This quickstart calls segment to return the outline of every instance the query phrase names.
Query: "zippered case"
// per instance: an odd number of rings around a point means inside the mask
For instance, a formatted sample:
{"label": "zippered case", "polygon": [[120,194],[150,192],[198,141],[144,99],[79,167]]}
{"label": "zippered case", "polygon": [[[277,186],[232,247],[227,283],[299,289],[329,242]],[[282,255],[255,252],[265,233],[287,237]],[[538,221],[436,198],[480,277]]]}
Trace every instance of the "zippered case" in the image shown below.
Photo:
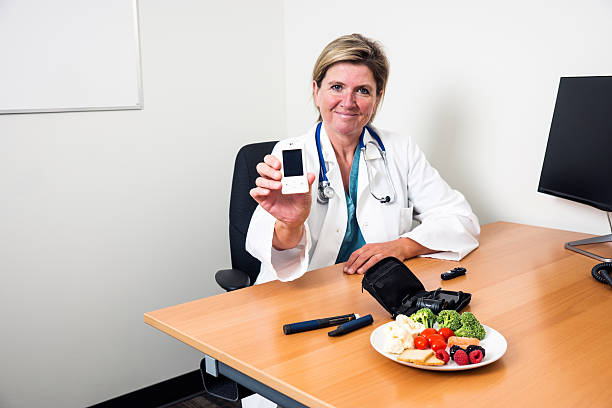
{"label": "zippered case", "polygon": [[439,288],[434,291],[427,291],[422,283],[404,263],[393,257],[386,257],[367,270],[362,279],[362,292],[363,288],[374,297],[382,307],[390,313],[394,319],[400,313],[408,316],[423,307],[429,307],[436,315],[443,309],[460,311],[469,304],[472,294],[459,291],[450,291]]}

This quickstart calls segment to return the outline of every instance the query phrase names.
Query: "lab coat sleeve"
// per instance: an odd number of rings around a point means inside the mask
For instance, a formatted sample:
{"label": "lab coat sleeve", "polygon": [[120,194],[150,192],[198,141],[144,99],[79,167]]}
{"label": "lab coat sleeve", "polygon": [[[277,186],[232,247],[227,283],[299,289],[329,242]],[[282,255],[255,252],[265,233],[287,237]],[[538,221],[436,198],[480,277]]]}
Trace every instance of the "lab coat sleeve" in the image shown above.
{"label": "lab coat sleeve", "polygon": [[409,238],[428,248],[439,252],[423,256],[427,257],[459,261],[479,245],[478,240],[480,232],[479,222],[465,198],[461,193],[451,188],[442,178],[436,169],[429,164],[423,153],[414,143],[410,142],[408,148],[408,156],[409,168],[408,179],[409,199],[414,206],[415,219],[421,223],[411,231],[400,236]]}
{"label": "lab coat sleeve", "polygon": [[277,250],[273,248],[272,243],[276,219],[260,206],[257,206],[249,225],[245,245],[247,251],[261,262],[261,266],[260,273],[256,281],[257,284],[274,280],[289,281],[294,280],[302,276],[307,270],[309,262],[309,253],[311,246],[310,230],[306,221],[305,225],[304,234],[299,244],[294,248],[286,250]]}

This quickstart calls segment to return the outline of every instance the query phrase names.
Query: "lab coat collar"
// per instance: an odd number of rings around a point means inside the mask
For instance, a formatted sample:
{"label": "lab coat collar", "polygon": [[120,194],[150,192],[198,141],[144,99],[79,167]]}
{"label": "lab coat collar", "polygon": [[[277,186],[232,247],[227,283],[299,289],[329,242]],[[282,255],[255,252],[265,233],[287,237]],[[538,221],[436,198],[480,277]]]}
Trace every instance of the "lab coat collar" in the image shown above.
{"label": "lab coat collar", "polygon": [[336,194],[335,198],[340,200],[332,200],[335,201],[340,201],[345,208],[346,206],[346,201],[344,193],[344,188],[342,179],[334,149],[328,136],[324,125],[322,125],[320,132],[320,140],[323,157],[327,171],[327,178],[329,181]]}
{"label": "lab coat collar", "polygon": [[[327,177],[330,182],[335,194],[327,204],[320,204],[316,202],[316,192],[313,184],[313,205],[325,209],[325,217],[319,237],[326,237],[328,244],[316,250],[310,261],[309,268],[328,266],[330,259],[335,259],[339,250],[346,231],[347,219],[347,208],[346,201],[341,174],[337,162],[336,156],[324,126],[321,126],[320,136],[321,148],[327,171]],[[316,125],[311,134],[313,142]],[[317,155],[316,163],[319,163]],[[317,171],[317,183],[319,175]]]}
{"label": "lab coat collar", "polygon": [[[358,203],[364,203],[364,199],[370,194],[369,181],[367,171],[368,171],[365,156],[362,151],[360,156],[359,171],[357,194]],[[366,130],[364,136],[363,142],[365,147],[369,142],[377,143],[368,130]],[[378,171],[376,167],[370,165],[371,171],[372,180],[378,181],[377,178]],[[380,136],[380,132],[374,128],[370,125],[371,128]]]}
{"label": "lab coat collar", "polygon": [[[326,131],[324,124],[321,124],[320,135],[321,147],[324,159],[327,165],[328,162],[334,164],[337,168],[337,160],[335,156],[335,153],[332,146]],[[316,125],[315,130],[316,132]]]}
{"label": "lab coat collar", "polygon": [[[324,124],[321,126],[320,135],[321,147],[323,155],[324,161],[325,161],[328,173],[334,169],[333,171],[338,171],[338,167],[336,155],[330,140],[326,132]],[[377,142],[370,134],[366,129],[364,136],[364,145],[371,141],[375,143]],[[359,161],[364,160],[363,154],[361,156]],[[316,131],[316,125],[315,127],[313,133]],[[328,163],[332,164],[328,168]],[[359,148],[359,143],[356,147]],[[361,166],[360,171],[361,173]],[[329,180],[329,174],[328,177]]]}

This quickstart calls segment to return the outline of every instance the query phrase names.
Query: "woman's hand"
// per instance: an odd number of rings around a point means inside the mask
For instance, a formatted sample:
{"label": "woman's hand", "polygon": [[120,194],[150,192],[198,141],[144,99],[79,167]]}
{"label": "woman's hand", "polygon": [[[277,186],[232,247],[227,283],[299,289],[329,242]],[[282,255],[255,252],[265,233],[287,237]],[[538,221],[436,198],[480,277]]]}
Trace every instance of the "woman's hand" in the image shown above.
{"label": "woman's hand", "polygon": [[367,244],[352,253],[344,267],[344,272],[348,274],[352,274],[356,273],[361,274],[365,273],[368,269],[382,259],[390,256],[398,259],[402,261],[418,255],[426,254],[435,252],[421,245],[412,239],[406,238],[399,238],[395,240],[381,243]]}
{"label": "woman's hand", "polygon": [[273,244],[276,249],[287,249],[295,247],[302,237],[304,221],[308,218],[311,207],[311,188],[315,178],[314,173],[306,173],[309,185],[309,193],[283,195],[281,181],[282,177],[280,160],[272,155],[265,155],[264,162],[257,164],[257,171],[260,176],[256,180],[256,187],[250,190],[250,194],[260,205],[264,209],[277,219]]}

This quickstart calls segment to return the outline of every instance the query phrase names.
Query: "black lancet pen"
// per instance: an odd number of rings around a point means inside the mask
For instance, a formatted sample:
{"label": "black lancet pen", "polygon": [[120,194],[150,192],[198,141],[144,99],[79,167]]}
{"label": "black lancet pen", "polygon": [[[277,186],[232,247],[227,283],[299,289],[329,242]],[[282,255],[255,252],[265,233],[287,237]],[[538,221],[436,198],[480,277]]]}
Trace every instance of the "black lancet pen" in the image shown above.
{"label": "black lancet pen", "polygon": [[340,336],[351,332],[363,327],[367,326],[373,323],[373,318],[371,314],[367,315],[352,321],[343,324],[339,326],[334,330],[328,333],[329,336],[332,337]]}
{"label": "black lancet pen", "polygon": [[347,314],[345,315],[337,316],[326,318],[306,321],[288,324],[283,326],[283,332],[287,335],[306,331],[315,330],[320,328],[324,328],[332,326],[336,326],[359,318],[359,315],[355,314]]}

